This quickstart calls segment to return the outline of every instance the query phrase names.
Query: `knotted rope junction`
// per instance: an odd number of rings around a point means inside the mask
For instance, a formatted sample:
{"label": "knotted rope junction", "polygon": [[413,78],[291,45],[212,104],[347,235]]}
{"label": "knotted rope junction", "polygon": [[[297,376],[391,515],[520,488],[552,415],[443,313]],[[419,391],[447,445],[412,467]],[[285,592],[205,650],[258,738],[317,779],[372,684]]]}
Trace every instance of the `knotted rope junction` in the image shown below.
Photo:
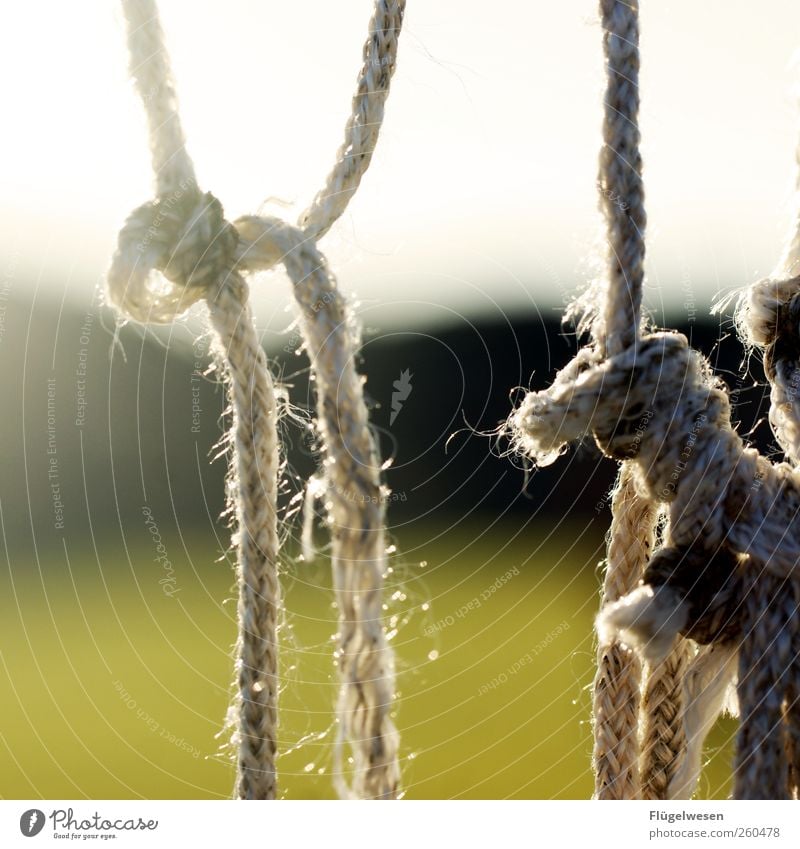
{"label": "knotted rope junction", "polygon": [[[800,518],[800,471],[788,463],[771,463],[746,444],[731,426],[729,395],[704,358],[678,333],[642,332],[640,314],[644,248],[644,221],[638,125],[638,2],[600,0],[608,78],[599,189],[608,229],[609,257],[607,282],[589,319],[594,341],[560,372],[548,390],[528,394],[509,421],[514,447],[538,465],[551,464],[570,444],[591,435],[604,454],[623,463],[615,496],[603,609],[599,619],[598,675],[595,683],[596,795],[602,798],[677,798],[691,795],[697,780],[703,739],[725,701],[725,690],[738,670],[738,697],[741,722],[737,743],[735,794],[737,798],[785,798],[798,795],[798,695],[800,691]],[[764,347],[766,370],[772,386],[771,423],[790,460],[798,459],[800,358],[799,279],[764,280],[744,294],[738,324],[747,328],[750,343]],[[642,697],[639,665],[626,646],[638,646],[650,670]],[[658,513],[669,517],[660,548],[651,556]]]}
{"label": "knotted rope junction", "polygon": [[[324,451],[323,476],[332,536],[332,557],[339,616],[337,659],[342,683],[338,706],[337,787],[341,795],[363,798],[395,798],[399,792],[398,737],[390,716],[394,685],[393,659],[381,621],[381,597],[386,558],[379,458],[369,428],[361,378],[354,366],[355,345],[347,305],[316,243],[343,212],[369,166],[379,131],[394,69],[405,4],[402,0],[376,0],[344,139],[327,182],[296,225],[271,217],[248,216],[227,223],[221,203],[209,192],[200,191],[185,144],[170,67],[154,0],[121,0],[127,24],[130,70],[146,111],[157,197],[134,210],[123,227],[107,278],[109,300],[123,315],[140,322],[169,323],[197,302],[205,301],[219,359],[225,363],[233,418],[230,487],[237,525],[239,621],[235,742],[238,750],[236,793],[242,799],[271,799],[277,795],[275,757],[278,747],[278,629],[280,602],[277,497],[280,462],[275,388],[255,331],[248,300],[247,274],[283,265],[291,281],[317,390],[318,429]],[[350,744],[354,761],[352,784],[348,787],[340,753],[343,742]]]}

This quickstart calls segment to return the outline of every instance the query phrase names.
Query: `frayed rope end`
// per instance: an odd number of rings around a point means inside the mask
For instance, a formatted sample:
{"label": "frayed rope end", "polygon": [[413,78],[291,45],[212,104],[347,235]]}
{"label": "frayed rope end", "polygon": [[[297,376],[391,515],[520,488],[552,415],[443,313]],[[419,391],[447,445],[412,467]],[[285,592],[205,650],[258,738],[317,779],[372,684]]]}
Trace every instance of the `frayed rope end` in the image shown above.
{"label": "frayed rope end", "polygon": [[676,592],[668,586],[654,587],[643,585],[618,601],[605,607],[597,617],[596,628],[600,641],[610,643],[615,639],[640,652],[644,659],[653,665],[661,662],[668,654],[678,633],[685,627],[688,617],[687,606]]}

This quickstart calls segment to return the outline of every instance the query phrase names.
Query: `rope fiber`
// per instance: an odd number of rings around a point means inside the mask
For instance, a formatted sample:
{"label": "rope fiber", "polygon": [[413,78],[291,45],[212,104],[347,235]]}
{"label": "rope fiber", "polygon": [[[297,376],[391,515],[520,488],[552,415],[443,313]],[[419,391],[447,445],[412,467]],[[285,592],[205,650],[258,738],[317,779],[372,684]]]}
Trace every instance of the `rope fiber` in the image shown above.
{"label": "rope fiber", "polygon": [[[600,0],[607,77],[599,188],[608,234],[608,273],[602,289],[581,300],[588,307],[593,340],[557,375],[550,389],[529,393],[508,420],[514,448],[542,467],[555,461],[571,443],[591,435],[604,454],[622,463],[614,499],[602,609],[598,621],[598,670],[595,682],[595,795],[600,798],[684,798],[695,792],[704,737],[727,701],[727,691],[737,673],[741,722],[737,745],[736,798],[784,798],[796,791],[798,660],[800,556],[800,472],[793,465],[800,455],[800,420],[797,388],[800,383],[800,278],[785,276],[796,267],[798,236],[793,232],[777,277],[751,286],[740,301],[737,322],[746,343],[764,349],[766,371],[772,386],[770,422],[791,463],[771,463],[744,443],[732,426],[727,389],[681,333],[643,331],[640,317],[645,225],[638,128],[638,2]],[[655,513],[662,513],[666,522],[660,547],[652,554]],[[642,683],[638,664],[627,655],[628,647],[638,650],[648,674]],[[639,775],[633,765],[638,750]]]}
{"label": "rope fiber", "polygon": [[353,770],[337,769],[336,784],[341,796],[392,799],[399,795],[398,736],[391,719],[395,669],[382,622],[382,591],[386,560],[379,456],[370,431],[361,378],[355,368],[356,340],[348,307],[316,243],[342,214],[369,166],[381,125],[394,69],[405,4],[402,0],[376,0],[343,142],[325,184],[296,226],[275,218],[249,216],[227,223],[220,201],[198,187],[179,117],[176,93],[155,0],[122,0],[130,60],[129,67],[147,116],[156,197],[134,210],[123,226],[107,277],[108,299],[122,315],[140,322],[170,323],[200,300],[206,303],[217,356],[224,364],[233,419],[229,476],[230,499],[236,518],[239,634],[236,649],[235,745],[238,752],[236,794],[241,799],[272,799],[278,796],[275,761],[278,750],[278,626],[281,613],[277,498],[280,461],[275,390],[249,307],[246,274],[283,264],[292,283],[317,391],[318,426],[324,457],[322,470],[331,527],[333,572],[339,612],[337,660],[342,684],[338,705],[337,763],[344,764],[341,748],[346,743],[353,749]]}

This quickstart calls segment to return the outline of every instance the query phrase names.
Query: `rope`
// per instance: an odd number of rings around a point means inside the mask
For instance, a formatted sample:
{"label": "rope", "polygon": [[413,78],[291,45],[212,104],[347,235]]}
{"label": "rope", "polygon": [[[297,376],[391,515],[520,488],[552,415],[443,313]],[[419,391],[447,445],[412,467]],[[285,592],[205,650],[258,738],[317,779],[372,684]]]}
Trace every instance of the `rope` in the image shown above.
{"label": "rope", "polygon": [[[606,71],[603,130],[598,179],[599,199],[607,230],[607,276],[605,308],[599,312],[592,329],[599,348],[610,354],[617,353],[638,338],[643,277],[645,215],[641,174],[638,121],[639,87],[638,17],[614,2],[600,3]],[[600,640],[597,649],[597,670],[594,682],[594,750],[595,796],[599,799],[636,799],[639,794],[639,718],[642,665],[634,654],[613,635],[607,640]],[[636,588],[655,541],[656,511],[650,503],[639,496],[631,469],[622,463],[611,506],[612,518],[601,604],[612,603]]]}
{"label": "rope", "polygon": [[752,573],[742,624],[745,636],[740,648],[738,693],[741,723],[738,734],[735,768],[735,797],[741,799],[789,799],[789,768],[786,762],[783,717],[784,681],[792,665],[792,635],[790,622],[797,614],[796,604],[791,592],[774,595],[769,581],[758,580],[758,574]]}
{"label": "rope", "polygon": [[[800,692],[800,626],[797,619],[800,608],[800,583],[764,573],[752,586],[745,603],[745,639],[740,656],[739,697],[741,718],[736,765],[736,793],[742,798],[797,798],[800,790],[800,747],[800,721],[798,699]],[[735,312],[735,325],[745,346],[762,352],[764,368],[770,387],[769,423],[788,461],[796,467],[800,462],[800,280],[797,274],[800,261],[800,146],[796,149],[795,216],[777,266],[771,277],[750,285],[740,297]],[[782,771],[783,754],[788,770]]]}
{"label": "rope", "polygon": [[[380,485],[380,463],[368,424],[368,412],[362,395],[362,381],[355,368],[355,349],[350,331],[346,305],[320,253],[301,231],[276,219],[244,218],[235,223],[241,238],[247,245],[241,262],[250,269],[264,268],[276,253],[281,254],[300,308],[302,325],[315,376],[319,425],[326,456],[323,464],[331,525],[334,582],[339,608],[339,628],[337,657],[342,683],[338,704],[337,787],[341,796],[361,798],[394,798],[399,791],[398,736],[390,717],[393,688],[393,662],[381,622],[381,595],[386,561],[384,534],[385,492]],[[348,789],[343,777],[341,743],[349,740],[354,754],[353,785]]]}
{"label": "rope", "polygon": [[[611,357],[640,342],[641,308],[644,271],[646,218],[638,121],[640,64],[638,3],[602,0],[600,6],[606,73],[606,89],[598,181],[599,197],[607,228],[607,271],[602,308],[598,310],[592,328],[598,352]],[[680,754],[680,688],[675,678],[685,666],[686,658],[677,655],[658,667],[649,666],[643,701],[641,697],[642,666],[631,657],[631,650],[611,633],[598,643],[594,701],[595,723],[595,794],[597,798],[637,798],[643,788],[647,798],[662,798],[652,795],[664,774],[676,769],[667,756],[677,762]],[[657,507],[639,492],[633,470],[623,461],[612,507],[612,520],[603,593],[603,607],[619,599],[636,588],[653,547]],[[644,748],[641,759],[641,786],[639,776],[639,707],[643,710]]]}
{"label": "rope", "polygon": [[236,710],[239,717],[237,795],[243,799],[273,799],[276,795],[275,757],[277,748],[278,654],[277,636],[280,601],[278,573],[277,484],[279,464],[275,396],[271,376],[254,327],[247,300],[247,284],[235,271],[208,308],[215,334],[218,359],[227,363],[233,420],[234,450],[231,464],[232,500],[239,523],[238,543],[239,633],[236,647],[238,687]]}
{"label": "rope", "polygon": [[[597,649],[597,670],[594,682],[594,747],[595,797],[599,799],[632,799],[640,796],[638,727],[639,721],[641,664],[637,655],[614,636],[611,640],[600,640]],[[647,500],[637,497],[631,467],[624,463],[612,499],[612,524],[609,534],[607,564],[601,606],[613,603],[636,588],[655,541],[656,511]]]}
{"label": "rope", "polygon": [[384,116],[384,110],[396,64],[398,44],[405,8],[405,0],[377,0],[369,26],[369,35],[363,47],[363,64],[358,77],[350,115],[346,123],[343,142],[337,152],[335,165],[329,174],[322,190],[317,194],[309,207],[300,217],[299,226],[315,240],[321,238],[341,215],[360,184],[362,178],[370,164]]}
{"label": "rope", "polygon": [[[539,465],[551,464],[571,443],[591,434],[605,455],[628,464],[625,486],[640,497],[665,506],[669,531],[664,545],[646,565],[640,586],[613,602],[613,589],[597,622],[601,647],[618,639],[640,651],[650,670],[643,699],[641,785],[645,798],[675,798],[693,793],[703,739],[723,705],[738,653],[741,726],[738,743],[736,793],[738,798],[786,797],[789,768],[786,754],[794,738],[784,729],[784,716],[795,714],[798,666],[789,649],[797,643],[798,620],[796,599],[800,550],[800,471],[785,463],[772,464],[743,442],[731,425],[727,390],[681,333],[642,333],[639,322],[642,246],[634,224],[642,201],[638,172],[638,133],[635,129],[638,5],[601,0],[610,79],[603,138],[622,146],[630,166],[626,185],[620,182],[625,171],[604,146],[600,181],[613,257],[604,299],[592,322],[594,345],[581,350],[545,391],[529,393],[508,420],[513,446]],[[795,374],[800,342],[790,305],[779,300],[800,287],[797,278],[791,284],[766,286],[747,299],[749,324],[760,333],[753,341],[771,345],[769,373]],[[784,413],[782,441],[791,457],[799,420],[793,403]],[[603,739],[611,711],[597,715],[596,740]],[[625,518],[615,513],[613,530],[626,540]],[[784,305],[767,313],[764,292]],[[619,511],[634,509],[630,499],[618,499]],[[788,393],[791,379],[784,376],[781,392]],[[645,522],[642,535],[649,537],[652,527]],[[608,125],[616,121],[621,128],[610,133]],[[597,793],[611,782],[601,779]],[[622,671],[631,680],[633,666]]]}
{"label": "rope", "polygon": [[693,653],[687,640],[680,638],[663,661],[649,665],[642,702],[642,738],[641,771],[642,799],[659,800],[670,798],[670,784],[680,769],[686,749],[686,732],[683,721],[683,680]]}
{"label": "rope", "polygon": [[344,298],[315,243],[341,215],[370,163],[394,66],[404,2],[377,0],[344,143],[326,184],[297,227],[274,218],[249,216],[228,224],[218,199],[198,189],[182,131],[169,62],[154,0],[123,0],[131,71],[147,115],[157,198],[135,209],[122,228],[107,279],[109,299],[123,314],[140,322],[169,322],[200,300],[207,302],[217,353],[225,362],[233,415],[230,481],[238,528],[239,636],[237,643],[237,727],[233,736],[238,749],[237,796],[248,799],[274,798],[278,684],[277,629],[280,594],[278,575],[277,499],[279,456],[274,388],[251,316],[243,274],[284,264],[292,283],[315,379],[333,543],[333,568],[340,615],[338,659],[342,684],[338,713],[340,729],[336,760],[341,761],[341,741],[349,741],[354,753],[353,784],[349,789],[340,771],[337,785],[343,796],[395,798],[399,787],[398,738],[390,717],[394,686],[393,663],[381,621],[381,599],[385,558],[380,463],[369,427],[361,380],[354,367],[356,344]]}
{"label": "rope", "polygon": [[605,304],[593,328],[598,347],[612,357],[636,342],[640,331],[645,248],[644,235],[646,222],[638,121],[639,101],[639,36],[638,1],[601,0],[600,7],[606,70],[606,93],[604,102],[603,139],[599,160],[599,196],[607,227],[608,250]]}

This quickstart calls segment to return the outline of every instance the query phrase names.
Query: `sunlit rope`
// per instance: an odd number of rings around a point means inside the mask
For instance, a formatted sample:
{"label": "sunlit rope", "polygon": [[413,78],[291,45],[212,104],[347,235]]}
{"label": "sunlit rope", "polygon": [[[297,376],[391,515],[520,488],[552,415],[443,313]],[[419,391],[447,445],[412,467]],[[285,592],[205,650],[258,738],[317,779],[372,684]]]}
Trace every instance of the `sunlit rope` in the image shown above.
{"label": "sunlit rope", "polygon": [[[595,699],[597,794],[604,797],[687,798],[695,789],[704,737],[723,705],[737,668],[741,721],[737,744],[735,792],[736,798],[783,798],[797,794],[797,698],[800,688],[798,593],[800,570],[800,472],[787,463],[772,464],[744,443],[731,425],[729,394],[681,333],[641,332],[639,314],[643,251],[637,127],[638,3],[600,0],[609,74],[600,186],[607,218],[611,255],[609,279],[591,317],[594,341],[558,374],[549,390],[529,393],[508,422],[515,447],[539,465],[552,464],[570,443],[591,435],[604,453],[624,463],[614,503],[604,608],[598,620],[600,647]],[[797,320],[787,320],[788,305],[764,310],[765,299],[780,304],[798,285],[769,283],[749,298],[761,323],[755,341],[775,339],[769,355],[785,363],[797,360],[800,343]],[[632,762],[637,666],[624,657],[619,641],[639,650],[650,670],[643,697],[639,786]],[[660,548],[648,558],[654,527],[647,505],[664,510],[668,521]],[[793,436],[770,416],[789,457],[793,457]],[[797,427],[795,412],[783,409],[788,422]]]}
{"label": "sunlit rope", "polygon": [[239,798],[264,799],[276,797],[279,584],[277,494],[280,463],[273,382],[253,324],[245,274],[283,264],[291,280],[315,379],[319,431],[324,452],[323,475],[332,534],[332,559],[339,614],[337,659],[342,683],[338,707],[337,763],[343,741],[351,746],[354,764],[350,784],[338,769],[337,786],[342,795],[371,798],[395,798],[399,792],[398,739],[391,717],[394,682],[393,661],[381,621],[382,588],[386,559],[379,457],[369,429],[361,380],[354,366],[355,346],[347,306],[316,242],[343,212],[371,161],[394,68],[405,3],[401,0],[376,0],[343,144],[324,187],[296,226],[275,218],[248,216],[228,224],[218,199],[198,187],[180,123],[170,65],[154,0],[121,0],[127,24],[130,71],[147,113],[156,198],[133,211],[122,229],[107,280],[109,299],[124,315],[141,322],[169,323],[201,299],[207,304],[218,356],[225,363],[233,415],[230,489],[237,522],[239,621],[235,742],[238,750],[236,792]]}

